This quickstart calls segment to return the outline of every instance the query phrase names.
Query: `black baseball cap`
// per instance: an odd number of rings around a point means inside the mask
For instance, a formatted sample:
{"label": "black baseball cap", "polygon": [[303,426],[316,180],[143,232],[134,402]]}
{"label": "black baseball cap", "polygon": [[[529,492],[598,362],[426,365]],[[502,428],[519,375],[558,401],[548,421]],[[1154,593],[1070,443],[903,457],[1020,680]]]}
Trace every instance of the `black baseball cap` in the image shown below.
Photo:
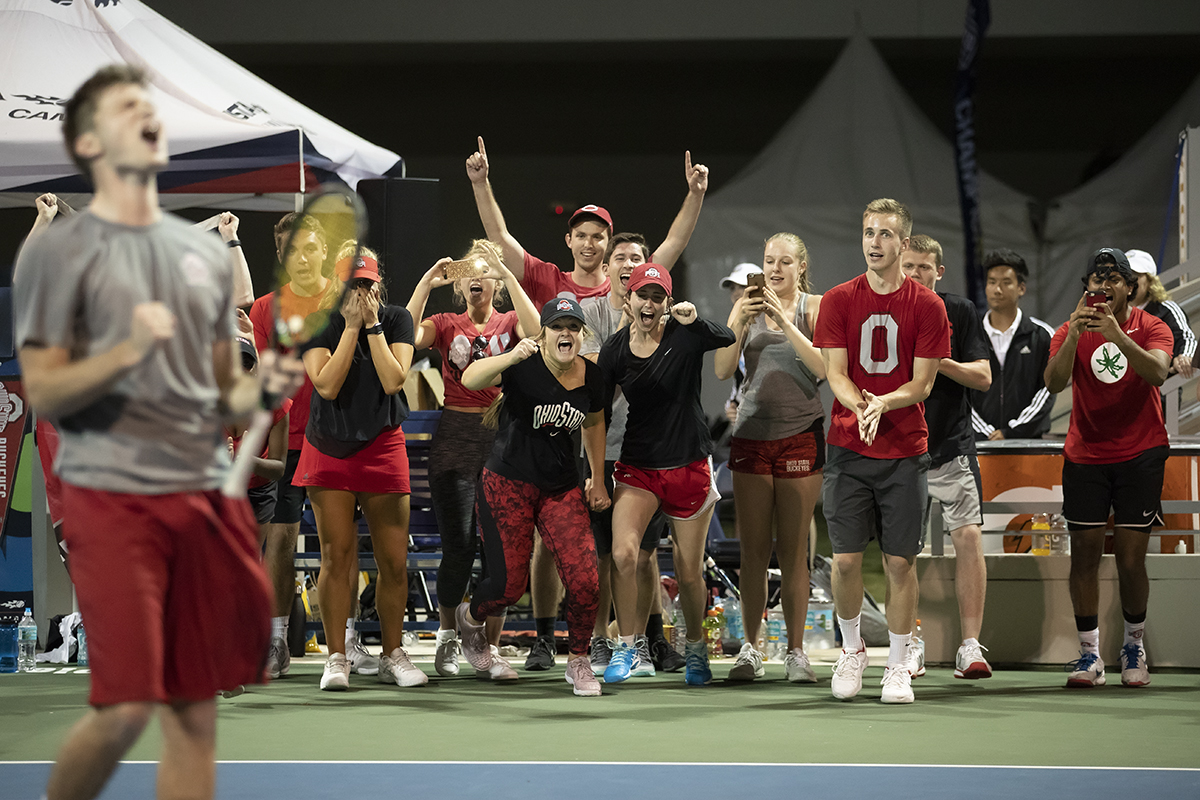
{"label": "black baseball cap", "polygon": [[247,338],[241,337],[236,337],[240,350],[243,370],[250,371],[258,362],[258,353],[255,344]]}
{"label": "black baseball cap", "polygon": [[544,305],[541,312],[541,325],[546,326],[556,320],[566,317],[574,318],[582,325],[586,324],[582,309],[578,302],[570,298],[564,297],[558,297],[551,300]]}
{"label": "black baseball cap", "polygon": [[[1129,286],[1136,286],[1137,278],[1125,253],[1121,249],[1105,247],[1097,250],[1089,257],[1087,270],[1083,281],[1087,286],[1088,276],[1097,273],[1102,278],[1112,272],[1117,272]],[[1113,261],[1112,265],[1107,263],[1101,264],[1097,262],[1103,261]]]}

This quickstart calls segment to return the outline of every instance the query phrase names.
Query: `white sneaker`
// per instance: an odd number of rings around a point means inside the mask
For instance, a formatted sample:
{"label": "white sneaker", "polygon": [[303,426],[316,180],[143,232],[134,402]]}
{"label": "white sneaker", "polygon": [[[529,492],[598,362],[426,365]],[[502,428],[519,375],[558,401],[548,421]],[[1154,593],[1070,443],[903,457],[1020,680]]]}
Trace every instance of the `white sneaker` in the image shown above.
{"label": "white sneaker", "polygon": [[832,694],[836,699],[847,700],[853,698],[858,694],[862,686],[862,677],[868,663],[868,658],[864,646],[856,652],[851,653],[843,649],[841,654],[833,670],[833,677],[831,683]]}
{"label": "white sneaker", "polygon": [[883,688],[881,699],[883,703],[894,704],[906,704],[914,702],[914,696],[911,686],[911,675],[906,664],[888,665],[881,683]]}
{"label": "white sneaker", "polygon": [[565,672],[565,681],[573,687],[573,693],[577,696],[601,696],[601,687],[593,671],[589,658],[575,658],[568,661]]}
{"label": "white sneaker", "polygon": [[519,675],[504,658],[500,656],[499,649],[494,645],[489,645],[488,655],[489,663],[486,669],[476,669],[476,678],[484,678],[496,682],[514,681],[519,679]]}
{"label": "white sneaker", "polygon": [[290,669],[290,652],[287,641],[281,637],[272,637],[270,643],[266,670],[270,679],[277,679],[287,674]]}
{"label": "white sneaker", "polygon": [[466,602],[459,604],[456,610],[456,619],[463,655],[476,670],[486,672],[492,667],[492,656],[484,629],[484,623],[476,624],[471,621],[470,604]]}
{"label": "white sneaker", "polygon": [[817,679],[811,667],[808,657],[801,648],[792,648],[785,657],[785,675],[788,682],[795,683],[816,683]]}
{"label": "white sneaker", "polygon": [[458,656],[461,652],[461,644],[458,638],[457,631],[439,629],[436,635],[436,648],[434,660],[434,667],[438,675],[445,677],[451,677],[459,674]]}
{"label": "white sneaker", "polygon": [[765,673],[765,668],[763,664],[763,654],[756,650],[751,642],[746,642],[740,648],[735,665],[729,670],[728,679],[735,681],[748,681],[763,677]]}
{"label": "white sneaker", "polygon": [[991,669],[982,652],[987,649],[977,642],[973,644],[962,644],[956,653],[956,667],[954,673],[954,678],[977,679],[983,679],[992,677]]}
{"label": "white sneaker", "polygon": [[363,675],[377,675],[380,670],[379,658],[369,653],[360,640],[356,630],[352,637],[348,637],[346,643],[346,658],[349,665],[350,672]]}
{"label": "white sneaker", "polygon": [[913,635],[907,649],[907,655],[905,664],[909,671],[912,678],[920,677],[926,674],[925,663],[925,644],[922,638]]}
{"label": "white sneaker", "polygon": [[326,691],[343,691],[348,689],[349,683],[348,678],[350,671],[346,656],[340,653],[333,653],[326,660],[322,677],[320,683],[320,689]]}
{"label": "white sneaker", "polygon": [[1081,652],[1080,658],[1066,665],[1066,670],[1070,673],[1066,684],[1067,688],[1090,688],[1105,685],[1106,681],[1103,661],[1096,653],[1088,652]]}
{"label": "white sneaker", "polygon": [[635,638],[635,646],[636,656],[630,672],[630,677],[653,677],[657,674],[650,654],[648,638],[644,635],[637,635]]}
{"label": "white sneaker", "polygon": [[397,647],[388,655],[382,656],[379,662],[378,678],[381,683],[394,683],[402,687],[409,687],[425,685],[429,680],[428,676],[421,670],[411,663],[405,650],[401,647]]}
{"label": "white sneaker", "polygon": [[1133,687],[1146,686],[1150,684],[1150,679],[1144,646],[1140,644],[1128,643],[1123,646],[1120,657],[1120,663],[1122,671],[1121,679],[1123,685]]}

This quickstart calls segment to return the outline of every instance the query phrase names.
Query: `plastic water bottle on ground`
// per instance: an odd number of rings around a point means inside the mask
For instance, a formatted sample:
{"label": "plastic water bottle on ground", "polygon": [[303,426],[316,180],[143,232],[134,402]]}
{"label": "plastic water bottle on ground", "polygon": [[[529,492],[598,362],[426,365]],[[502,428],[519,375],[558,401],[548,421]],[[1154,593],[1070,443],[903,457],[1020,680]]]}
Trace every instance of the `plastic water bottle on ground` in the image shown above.
{"label": "plastic water bottle on ground", "polygon": [[77,646],[77,666],[89,666],[86,632],[82,623],[76,628]]}
{"label": "plastic water bottle on ground", "polygon": [[819,649],[831,649],[835,648],[834,615],[833,604],[823,592],[818,596],[814,591],[808,607],[804,636],[804,646],[806,650]]}
{"label": "plastic water bottle on ground", "polygon": [[740,641],[745,640],[745,634],[740,604],[739,600],[735,597],[731,596],[727,596],[725,600],[724,612],[725,618],[727,637],[733,639]]}
{"label": "plastic water bottle on ground", "polygon": [[708,609],[704,624],[704,632],[706,645],[710,659],[721,658],[723,651],[721,640],[721,626],[718,611],[716,607]]}
{"label": "plastic water bottle on ground", "polygon": [[784,616],[782,610],[774,608],[767,612],[767,648],[766,655],[768,660],[779,661],[783,659],[786,653],[786,646],[784,628]]}
{"label": "plastic water bottle on ground", "polygon": [[18,669],[23,672],[33,671],[36,665],[35,655],[37,642],[37,628],[30,609],[26,608],[23,616],[18,627]]}
{"label": "plastic water bottle on ground", "polygon": [[0,619],[0,673],[16,673],[18,668],[17,649],[17,622],[13,615],[2,615]]}

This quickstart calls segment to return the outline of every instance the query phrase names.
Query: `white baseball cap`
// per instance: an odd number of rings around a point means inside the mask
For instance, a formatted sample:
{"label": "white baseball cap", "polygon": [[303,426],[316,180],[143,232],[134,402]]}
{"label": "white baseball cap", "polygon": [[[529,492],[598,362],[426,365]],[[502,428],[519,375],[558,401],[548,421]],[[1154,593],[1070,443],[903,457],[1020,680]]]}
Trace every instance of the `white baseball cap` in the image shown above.
{"label": "white baseball cap", "polygon": [[1158,271],[1156,263],[1153,257],[1148,253],[1144,251],[1134,249],[1125,251],[1130,267],[1136,273],[1141,273],[1151,275],[1157,275]]}
{"label": "white baseball cap", "polygon": [[755,264],[747,262],[737,264],[730,274],[721,280],[720,285],[722,289],[727,289],[733,284],[744,287],[748,284],[748,275],[762,273],[763,271],[761,267]]}

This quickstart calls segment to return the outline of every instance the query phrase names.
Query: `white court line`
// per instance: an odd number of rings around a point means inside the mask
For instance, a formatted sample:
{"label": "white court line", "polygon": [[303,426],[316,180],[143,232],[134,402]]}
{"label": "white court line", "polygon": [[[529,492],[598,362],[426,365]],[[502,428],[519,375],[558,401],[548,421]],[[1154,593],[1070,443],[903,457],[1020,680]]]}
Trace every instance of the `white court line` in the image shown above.
{"label": "white court line", "polygon": [[[1065,765],[1061,766],[1031,765],[945,764],[922,764],[803,762],[680,762],[634,761],[478,761],[455,760],[451,761],[378,760],[218,760],[216,764],[245,764],[400,765],[412,766],[427,765],[531,766],[536,765],[565,766],[612,766],[731,767],[823,767],[941,769],[1011,769],[1040,770],[1108,771],[1200,772],[1200,768]],[[0,761],[0,766],[6,765],[53,764],[53,761]],[[121,761],[120,764],[157,764],[157,761]]]}

